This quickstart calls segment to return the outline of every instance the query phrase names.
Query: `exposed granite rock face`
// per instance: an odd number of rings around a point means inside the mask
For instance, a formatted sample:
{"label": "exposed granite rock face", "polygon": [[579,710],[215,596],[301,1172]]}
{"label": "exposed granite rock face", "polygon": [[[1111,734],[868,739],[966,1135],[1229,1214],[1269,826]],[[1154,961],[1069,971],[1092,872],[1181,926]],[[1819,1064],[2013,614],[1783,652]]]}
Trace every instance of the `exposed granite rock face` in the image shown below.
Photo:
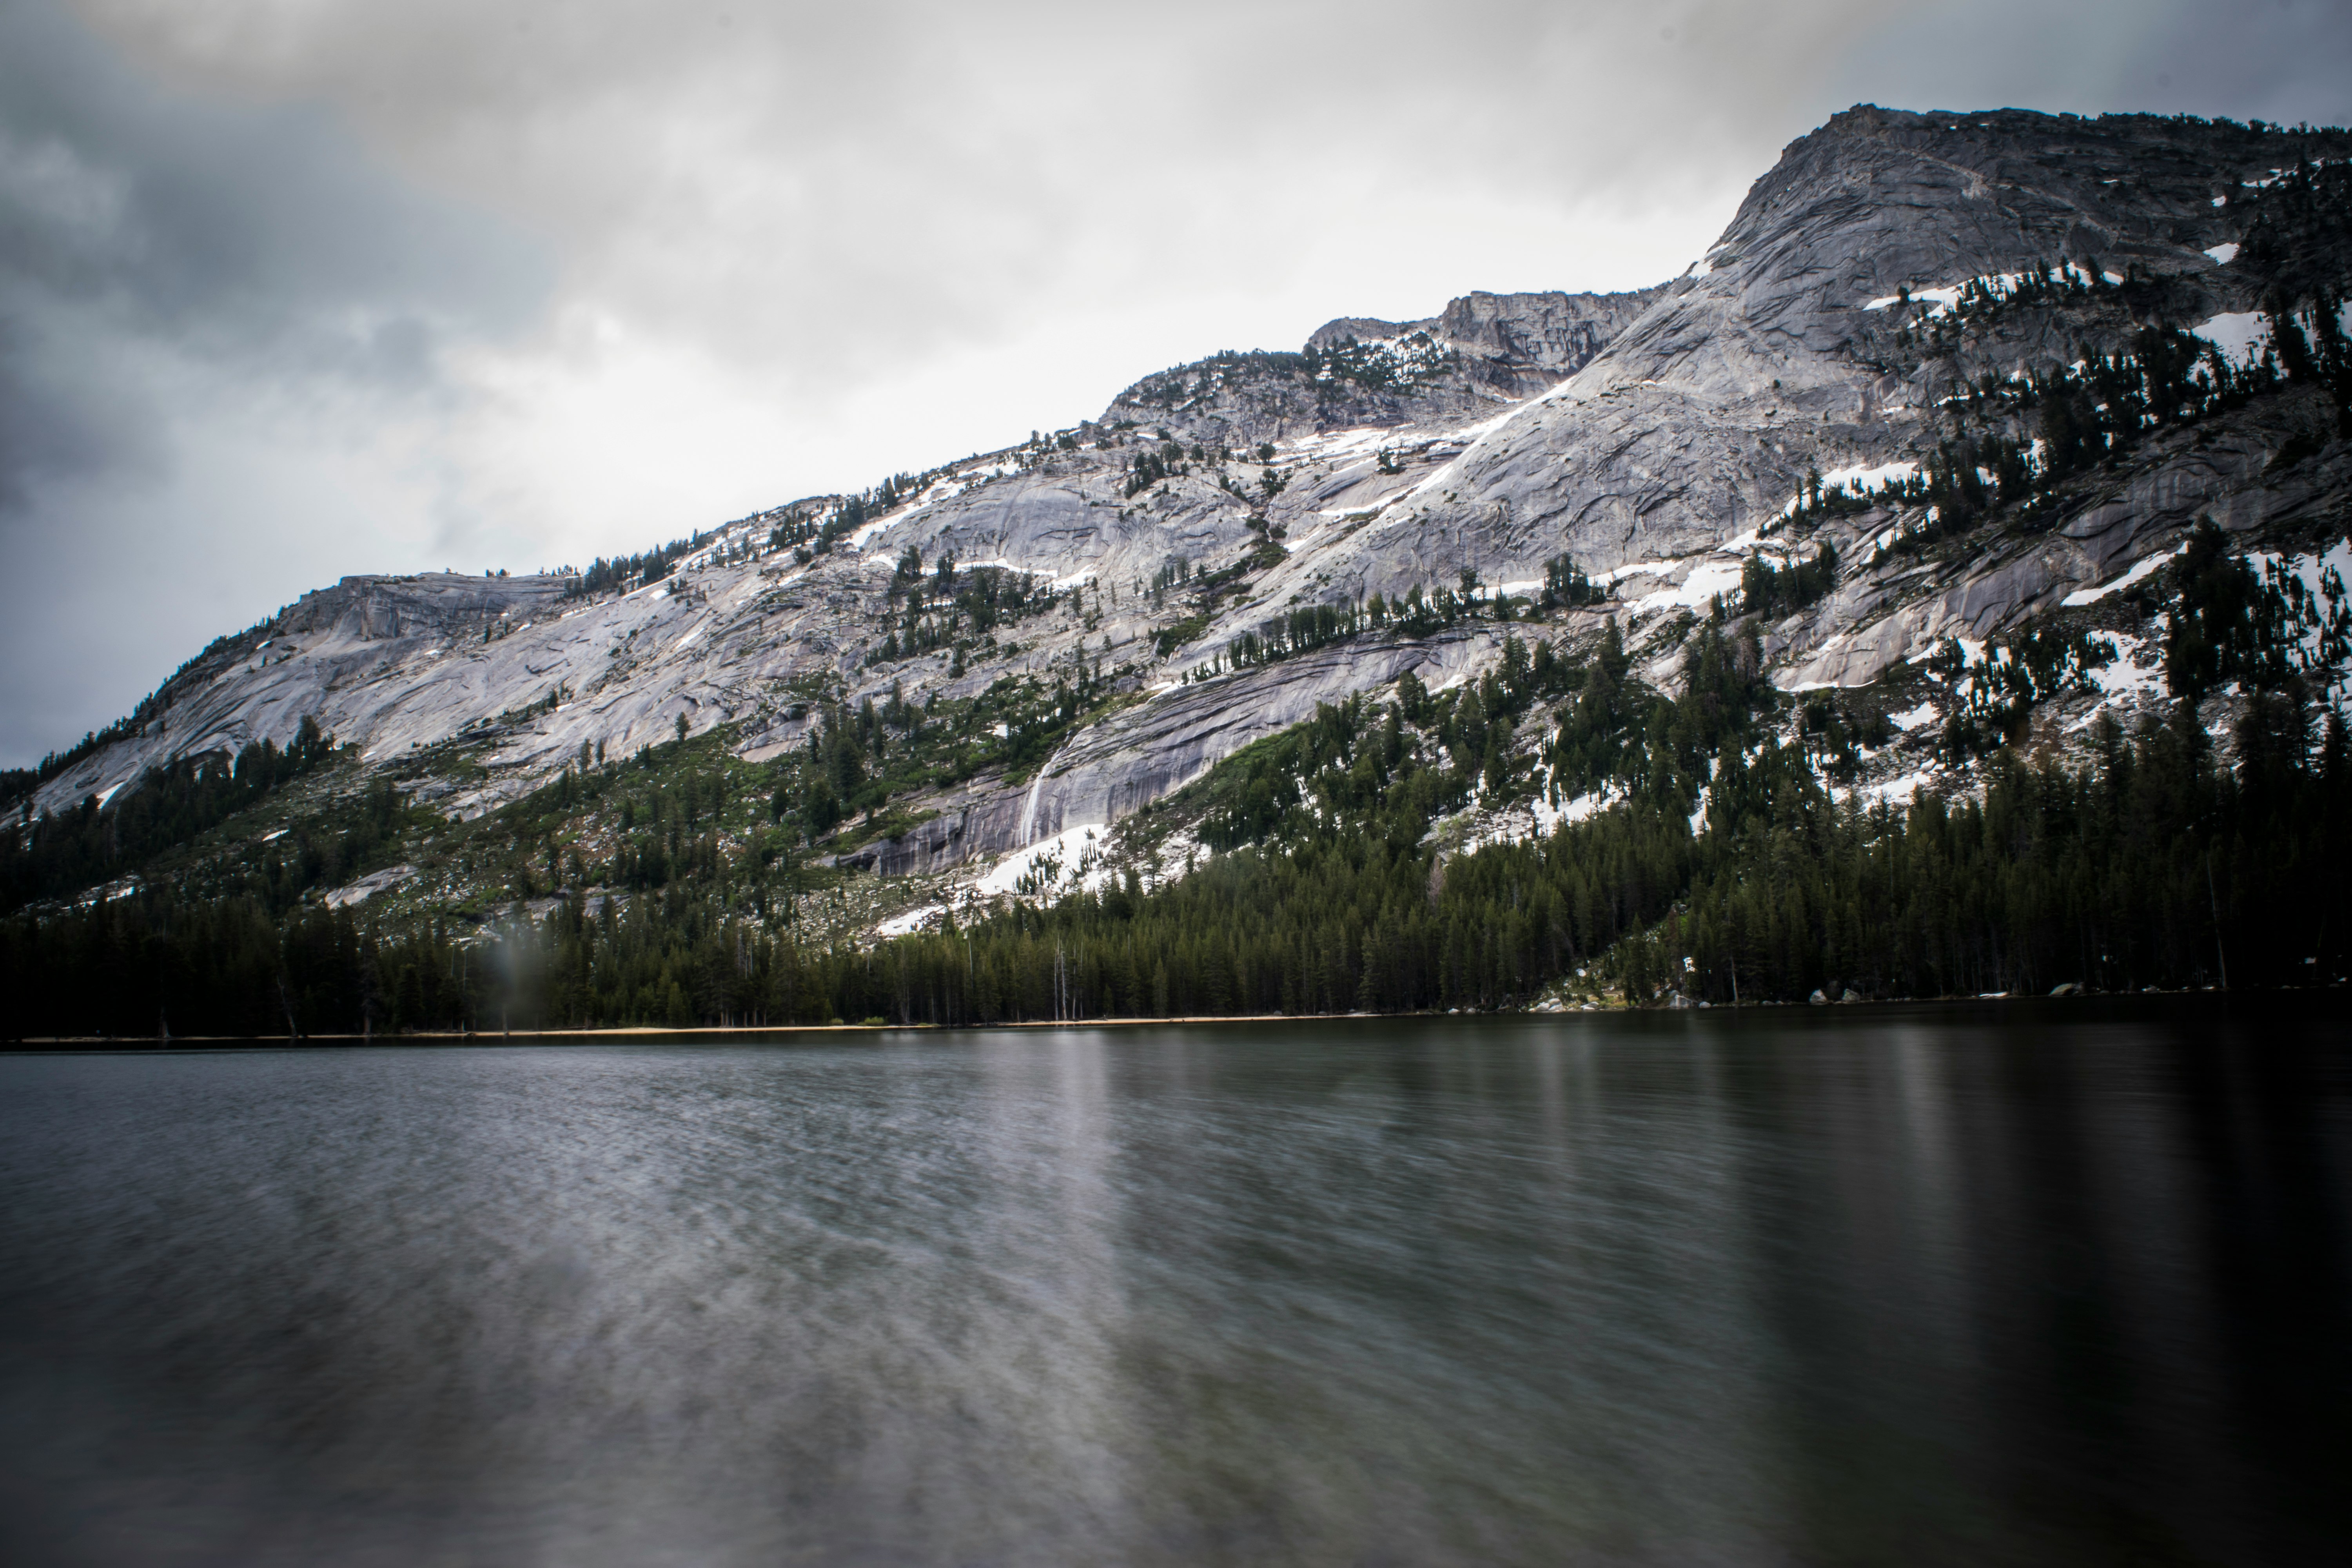
{"label": "exposed granite rock face", "polygon": [[[1334,320],[1296,353],[1224,354],[1142,379],[1067,439],[973,458],[814,560],[761,552],[764,523],[723,532],[667,583],[602,600],[564,599],[554,579],[355,578],[303,600],[273,625],[221,645],[173,680],[162,718],[49,781],[37,798],[51,807],[123,784],[167,755],[289,737],[307,712],[377,760],[468,731],[497,736],[488,783],[467,783],[448,804],[477,811],[540,780],[585,742],[620,749],[734,721],[755,758],[803,742],[809,720],[793,692],[820,674],[861,696],[971,694],[996,679],[1103,663],[1159,691],[1085,731],[1020,787],[985,777],[910,805],[937,814],[904,836],[843,857],[880,871],[933,870],[1078,825],[1114,821],[1259,737],[1415,668],[1436,685],[1495,658],[1501,630],[1473,626],[1418,642],[1372,636],[1196,683],[1169,685],[1298,607],[1477,579],[1524,593],[1557,556],[1619,580],[1617,611],[1639,630],[1706,607],[1788,505],[1806,474],[1919,458],[1947,434],[1940,402],[1976,378],[2051,367],[2121,346],[2139,323],[2257,308],[2261,281],[2206,252],[2245,240],[2250,188],[2293,157],[2352,154],[2342,132],[2295,137],[2164,118],[1912,113],[1861,107],[1790,144],[1689,276],[1633,294],[1467,294],[1423,321]],[[1763,630],[1775,679],[1787,686],[1857,683],[1951,635],[1985,636],[2116,575],[2208,514],[2247,539],[2344,519],[2352,460],[2324,396],[2310,389],[2144,443],[2130,460],[2082,479],[2042,531],[1995,533],[1927,562],[1871,559],[1885,513],[1832,519],[1817,532],[1850,564],[1832,596]],[[878,664],[894,562],[906,551],[1050,577],[1061,598],[956,671],[945,651]],[[2065,304],[2008,315],[1938,355],[1898,353],[1916,311],[1881,308],[1893,297],[2060,261],[2126,276],[2121,306]],[[1590,636],[1593,615],[1555,623],[1543,636]],[[1194,587],[1203,570],[1232,574],[1212,601]]]}
{"label": "exposed granite rock face", "polygon": [[[1862,107],[1799,141],[1752,190],[1698,276],[1676,281],[1581,372],[1481,434],[1414,502],[1381,518],[1375,555],[1349,584],[1375,591],[1460,554],[1491,582],[1532,576],[1546,557],[1566,552],[1594,571],[1692,551],[1741,533],[1785,505],[1809,466],[1828,469],[1898,458],[1933,438],[1932,406],[1973,363],[1933,367],[1898,380],[1875,363],[1886,317],[1865,309],[1874,300],[2066,259],[2094,269],[2128,264],[2197,279],[2205,303],[2240,310],[2252,303],[2205,251],[2237,232],[2216,195],[2270,174],[2282,146],[2252,132],[2135,116],[2086,121],[2021,112],[1927,116]],[[2063,363],[2075,345],[2019,342],[2019,356]]]}
{"label": "exposed granite rock face", "polygon": [[2333,432],[2334,415],[2316,387],[2293,392],[2273,405],[2196,431],[2183,431],[2158,444],[2150,457],[2096,500],[2068,517],[2057,532],[2079,545],[2087,574],[2095,579],[2147,552],[2147,541],[2160,533],[2186,528],[2200,515],[2207,515],[2231,532],[2249,533],[2342,505],[2352,485],[2352,449],[2317,452],[2318,460],[2272,472],[2279,455],[2299,441],[2318,449]]}
{"label": "exposed granite rock face", "polygon": [[840,864],[892,875],[946,869],[971,855],[1024,846],[1077,826],[1111,824],[1192,781],[1242,748],[1313,716],[1316,708],[1388,683],[1411,670],[1429,686],[1441,688],[1492,664],[1504,634],[1500,629],[1464,626],[1424,639],[1390,639],[1324,648],[1286,661],[1166,688],[1085,731],[1046,762],[1026,785],[984,784],[945,802],[941,815],[895,838],[868,844],[840,857]]}
{"label": "exposed granite rock face", "polygon": [[1518,398],[1542,391],[1589,364],[1666,290],[1664,287],[1612,294],[1549,293],[1501,295],[1475,292],[1451,301],[1437,321],[1436,333],[1442,340],[1475,355],[1472,376]]}
{"label": "exposed granite rock face", "polygon": [[560,577],[470,577],[443,573],[405,577],[347,576],[334,587],[307,595],[278,619],[280,637],[333,637],[355,642],[381,642],[416,637],[448,638],[469,632],[478,634],[520,616],[526,618],[559,610],[567,579]]}
{"label": "exposed granite rock face", "polygon": [[[2156,440],[2130,469],[2092,488],[2092,495],[2048,534],[1992,542],[1973,557],[1901,574],[1901,580],[1858,574],[1793,628],[1767,642],[1784,665],[1776,678],[1784,687],[1864,685],[1898,658],[1955,636],[1980,638],[2056,606],[2069,592],[2118,577],[2136,561],[2175,547],[2201,516],[2243,536],[2284,535],[2321,523],[2338,531],[2352,528],[2352,444],[2319,445],[2318,435],[2335,417],[2316,389],[2303,389],[2219,421]],[[1885,515],[1874,513],[1832,531],[1832,542],[1850,554],[1864,549]],[[2278,458],[2299,441],[2317,448],[2308,460],[2279,466]]]}
{"label": "exposed granite rock face", "polygon": [[307,595],[258,631],[220,646],[174,676],[161,691],[164,710],[141,734],[108,748],[49,782],[41,803],[67,802],[133,780],[144,767],[173,757],[234,752],[262,740],[287,741],[308,714],[346,738],[365,735],[377,753],[421,741],[437,740],[522,703],[534,682],[541,696],[563,677],[546,637],[529,635],[559,615],[563,578],[480,578],[436,573],[410,577],[355,576]]}
{"label": "exposed granite rock face", "polygon": [[1450,301],[1438,317],[1404,324],[1361,318],[1340,318],[1324,325],[1307,339],[1308,353],[1337,350],[1349,343],[1379,343],[1423,334],[1461,354],[1460,374],[1468,381],[1516,399],[1547,389],[1589,363],[1664,291],[1664,287],[1611,294],[1546,292],[1496,295],[1480,290]]}
{"label": "exposed granite rock face", "polygon": [[1654,289],[1616,294],[1474,293],[1452,301],[1438,317],[1404,323],[1340,317],[1312,333],[1301,353],[1225,354],[1147,377],[1118,395],[1098,423],[1165,431],[1181,441],[1247,447],[1342,428],[1414,426],[1479,417],[1556,384],[1593,359],[1663,291]]}
{"label": "exposed granite rock face", "polygon": [[1244,746],[1314,716],[1317,708],[1386,684],[1412,670],[1428,685],[1440,686],[1491,664],[1501,633],[1469,627],[1415,641],[1380,639],[1339,645],[1164,691],[1150,701],[1119,712],[1079,735],[1041,770],[1024,804],[1016,843],[1025,843],[1079,825],[1112,823],[1185,784]]}

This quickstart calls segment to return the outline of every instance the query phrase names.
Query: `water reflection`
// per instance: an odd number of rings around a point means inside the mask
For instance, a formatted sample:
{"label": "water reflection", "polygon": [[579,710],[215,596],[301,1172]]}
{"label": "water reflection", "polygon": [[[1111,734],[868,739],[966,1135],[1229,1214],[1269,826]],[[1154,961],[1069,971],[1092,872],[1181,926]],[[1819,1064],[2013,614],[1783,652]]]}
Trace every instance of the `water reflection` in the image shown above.
{"label": "water reflection", "polygon": [[2352,1102],[2343,1031],[2328,1022],[2053,1011],[1848,1013],[1013,1033],[761,1046],[0,1058],[0,1542],[10,1562],[1257,1562],[2323,1561],[2348,1521],[2336,1490],[2352,1437],[2345,1259]]}

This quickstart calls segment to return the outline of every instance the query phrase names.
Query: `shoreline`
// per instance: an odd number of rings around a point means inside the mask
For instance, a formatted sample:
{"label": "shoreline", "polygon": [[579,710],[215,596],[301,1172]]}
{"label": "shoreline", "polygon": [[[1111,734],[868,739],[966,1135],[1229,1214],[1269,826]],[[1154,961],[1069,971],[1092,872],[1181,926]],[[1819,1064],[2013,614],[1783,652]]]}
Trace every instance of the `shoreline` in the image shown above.
{"label": "shoreline", "polygon": [[[852,1023],[669,1026],[646,1025],[583,1028],[318,1034],[143,1037],[31,1037],[0,1043],[0,1054],[60,1049],[166,1050],[215,1047],[371,1047],[719,1040],[746,1037],[873,1035],[894,1033],[960,1034],[998,1030],[1129,1029],[1160,1026],[1461,1018],[1551,1020],[1698,1013],[1698,1008],[1617,1006],[1546,1011],[1262,1014],[1011,1021],[947,1025],[926,1023]],[[1703,1010],[1720,1015],[1830,1011],[2013,1003],[2057,1004],[2208,997],[2217,1001],[2241,999],[2272,1004],[2344,992],[2341,985],[2229,991],[2213,990],[1988,996],[1862,999],[1840,1003],[1763,1002]]]}

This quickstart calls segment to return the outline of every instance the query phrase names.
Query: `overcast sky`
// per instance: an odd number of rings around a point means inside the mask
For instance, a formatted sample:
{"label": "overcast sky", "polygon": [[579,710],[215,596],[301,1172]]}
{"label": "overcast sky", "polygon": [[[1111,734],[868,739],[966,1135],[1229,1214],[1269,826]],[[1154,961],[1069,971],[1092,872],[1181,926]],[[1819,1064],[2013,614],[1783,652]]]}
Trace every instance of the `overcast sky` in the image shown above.
{"label": "overcast sky", "polygon": [[121,714],[205,643],[348,573],[580,564],[805,494],[851,488],[1091,416],[1133,378],[1221,348],[1291,347],[1334,315],[1425,316],[1468,289],[1629,289],[1675,275],[1704,250],[1783,145],[1843,106],[2146,110],[2341,124],[2352,119],[2352,6],[2344,0],[2089,0],[1974,5],[1853,0],[1115,5],[482,3],[478,0],[0,0],[0,764],[23,764]]}

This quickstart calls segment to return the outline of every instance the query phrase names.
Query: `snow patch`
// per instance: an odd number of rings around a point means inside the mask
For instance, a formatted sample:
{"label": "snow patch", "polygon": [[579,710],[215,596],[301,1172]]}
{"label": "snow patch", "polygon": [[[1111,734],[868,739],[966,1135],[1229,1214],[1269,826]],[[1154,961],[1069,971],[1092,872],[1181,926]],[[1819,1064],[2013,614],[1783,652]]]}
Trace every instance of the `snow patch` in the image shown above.
{"label": "snow patch", "polygon": [[880,922],[875,929],[875,935],[887,938],[908,935],[931,924],[949,912],[945,904],[932,904],[915,910]]}
{"label": "snow patch", "polygon": [[1846,798],[1850,805],[1906,804],[1916,791],[1933,783],[1936,776],[1932,770],[1922,769],[1877,784],[1857,785],[1848,792]]}
{"label": "snow patch", "polygon": [[1555,823],[1580,823],[1590,819],[1618,802],[1620,796],[1605,790],[1576,796],[1554,812]]}
{"label": "snow patch", "polygon": [[[1874,465],[1854,465],[1823,472],[1820,477],[1821,489],[1825,492],[1843,488],[1860,493],[1898,482],[1907,482],[1917,474],[1919,466],[1916,460],[1898,460]],[[1782,510],[1781,516],[1792,516],[1803,503],[1802,487]]]}
{"label": "snow patch", "polygon": [[[2028,278],[2047,278],[2047,273],[2021,271],[1982,276],[1958,284],[1914,289],[1907,291],[1910,304],[1927,304],[1929,319],[1938,318],[1955,309],[1961,295],[1975,285],[1982,285],[1996,294],[2007,294]],[[1897,294],[1869,300],[1861,308],[1866,310],[1884,310],[1904,303],[1905,295]],[[2090,273],[2070,263],[2061,268],[2061,276],[2067,281],[2091,282]],[[2124,281],[2118,274],[2107,272],[2101,274],[2108,284],[2116,284]]]}
{"label": "snow patch", "polygon": [[2064,728],[2067,734],[2091,727],[2109,708],[2137,706],[2164,698],[2167,692],[2160,651],[2150,647],[2147,640],[2129,634],[2104,631],[2091,634],[2092,639],[2105,644],[2112,656],[2108,663],[2082,672],[2101,696],[2090,710]]}
{"label": "snow patch", "polygon": [[[2325,553],[2309,556],[2284,555],[2269,552],[2253,552],[2247,559],[2257,570],[2266,572],[2273,568],[2299,576],[2316,599],[2332,604],[2343,597],[2344,584],[2352,584],[2352,539],[2332,544]],[[2333,585],[2327,581],[2331,572],[2336,580]]]}
{"label": "snow patch", "polygon": [[1937,710],[1931,700],[1922,702],[1917,706],[1903,713],[1889,715],[1889,722],[1897,729],[1906,732],[1934,723],[1937,718]]}
{"label": "snow patch", "polygon": [[2299,644],[2300,662],[2306,672],[2318,673],[2325,689],[2334,690],[2345,681],[2344,670],[2327,666],[2326,645],[2331,623],[2341,629],[2352,625],[2352,592],[2347,592],[2347,584],[2352,584],[2352,540],[2345,540],[2313,556],[2285,555],[2269,552],[2250,552],[2246,560],[2263,579],[2284,585],[2286,580],[2299,580],[2318,619],[2303,632]]}
{"label": "snow patch", "polygon": [[[2088,678],[2107,697],[2160,695],[2166,687],[2160,659],[2144,638],[2123,633],[2105,631],[2093,634],[2094,640],[2104,642],[2113,656],[2109,663],[2084,672]],[[2151,656],[2144,665],[2140,660],[2143,654]]]}
{"label": "snow patch", "polygon": [[1907,480],[1918,472],[1918,464],[1912,460],[1898,460],[1876,465],[1856,465],[1823,472],[1822,479],[1824,489],[1833,486],[1858,486],[1874,488],[1897,480]]}
{"label": "snow patch", "polygon": [[[1502,411],[1486,419],[1454,431],[1442,441],[1459,444],[1450,458],[1412,488],[1386,504],[1392,507],[1410,501],[1439,487],[1460,468],[1463,457],[1529,407],[1556,396],[1571,383],[1565,379],[1555,387],[1533,398],[1508,404]],[[1442,455],[1435,448],[1441,444],[1433,442],[1424,452],[1425,458]]]}
{"label": "snow patch", "polygon": [[2172,550],[2149,556],[2137,563],[2123,575],[2101,586],[2075,591],[2061,600],[2063,606],[2077,607],[2089,605],[2137,584],[2152,575],[2168,563],[2185,552],[2188,547],[2185,542]]}
{"label": "snow patch", "polygon": [[1544,789],[1530,800],[1514,803],[1483,816],[1478,805],[1485,793],[1482,785],[1474,784],[1472,807],[1450,820],[1470,826],[1454,846],[1459,853],[1466,854],[1500,845],[1537,841],[1549,837],[1564,825],[1583,821],[1622,800],[1623,795],[1601,791],[1557,805],[1551,769],[1546,768]]}
{"label": "snow patch", "polygon": [[[1486,419],[1454,431],[1451,438],[1462,444],[1463,451],[1481,438],[1501,428],[1528,405],[1528,402],[1514,402],[1502,411]],[[1547,393],[1533,401],[1538,402],[1551,395]]]}
{"label": "snow patch", "polygon": [[1298,458],[1327,458],[1374,450],[1382,446],[1393,444],[1396,431],[1381,427],[1359,427],[1308,436],[1285,444]]}
{"label": "snow patch", "polygon": [[401,865],[372,873],[342,887],[328,891],[324,900],[330,908],[344,908],[362,903],[378,892],[388,890],[409,879],[415,873],[412,866]]}
{"label": "snow patch", "polygon": [[2241,249],[2240,245],[2234,242],[2228,242],[2207,248],[2203,253],[2219,265],[2228,265],[2234,261]]}
{"label": "snow patch", "polygon": [[1675,570],[1675,563],[1664,561],[1646,560],[1619,566],[1600,574],[1591,574],[1590,580],[1597,585],[1612,584],[1634,575],[1664,576]]}
{"label": "snow patch", "polygon": [[2189,330],[2192,335],[2211,344],[2231,363],[2250,365],[2259,361],[2271,343],[2271,324],[2267,315],[2258,311],[2221,313]]}
{"label": "snow patch", "polygon": [[1710,561],[1694,567],[1681,584],[1664,587],[1633,602],[1631,608],[1635,616],[1678,606],[1696,608],[1707,605],[1716,595],[1737,591],[1745,567],[1741,562]]}
{"label": "snow patch", "polygon": [[919,504],[880,519],[865,523],[849,534],[845,542],[851,550],[862,552],[877,534],[912,519],[918,512],[926,509],[924,505]]}
{"label": "snow patch", "polygon": [[1082,823],[1009,854],[972,885],[974,892],[982,896],[1048,896],[1073,891],[1098,891],[1108,885],[1110,873],[1102,841],[1108,831],[1106,825]]}

